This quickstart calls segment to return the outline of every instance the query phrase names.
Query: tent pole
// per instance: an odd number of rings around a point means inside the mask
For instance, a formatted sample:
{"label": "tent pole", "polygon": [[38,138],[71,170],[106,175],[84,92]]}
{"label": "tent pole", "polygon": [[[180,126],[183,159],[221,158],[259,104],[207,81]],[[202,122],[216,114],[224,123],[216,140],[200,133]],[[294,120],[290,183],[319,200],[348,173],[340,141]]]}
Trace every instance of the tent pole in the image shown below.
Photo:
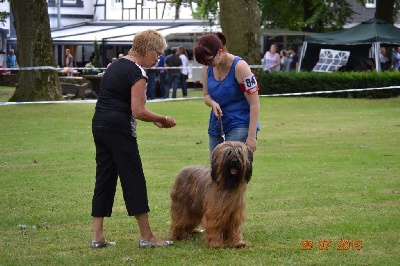
{"label": "tent pole", "polygon": [[375,46],[374,49],[375,56],[373,57],[375,57],[376,71],[381,71],[380,56],[380,42],[377,42],[372,45]]}
{"label": "tent pole", "polygon": [[304,40],[300,56],[299,62],[299,66],[297,70],[295,71],[300,72],[301,68],[302,61],[305,55],[305,54],[307,47],[307,42],[305,41]]}

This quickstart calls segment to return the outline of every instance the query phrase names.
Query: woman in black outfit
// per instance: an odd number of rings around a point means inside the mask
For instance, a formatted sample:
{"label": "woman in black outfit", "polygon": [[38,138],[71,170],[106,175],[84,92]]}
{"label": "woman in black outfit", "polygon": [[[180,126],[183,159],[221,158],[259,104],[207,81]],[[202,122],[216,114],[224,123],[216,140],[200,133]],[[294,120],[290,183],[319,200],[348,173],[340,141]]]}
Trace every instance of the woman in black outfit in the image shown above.
{"label": "woman in black outfit", "polygon": [[96,149],[96,179],[92,204],[92,210],[94,235],[91,247],[100,248],[115,244],[115,242],[109,242],[105,240],[103,225],[104,217],[111,217],[118,176],[120,180],[126,207],[129,216],[135,216],[140,230],[141,237],[139,241],[139,247],[158,246],[165,246],[172,245],[172,241],[165,241],[153,235],[149,224],[148,217],[149,208],[148,203],[146,184],[136,138],[136,120],[152,122],[159,128],[170,128],[175,126],[176,122],[172,117],[153,113],[145,107],[146,99],[146,87],[147,77],[144,69],[155,65],[167,46],[164,37],[154,30],[148,30],[135,35],[129,54],[112,63],[102,78],[100,94],[92,121],[92,131]]}

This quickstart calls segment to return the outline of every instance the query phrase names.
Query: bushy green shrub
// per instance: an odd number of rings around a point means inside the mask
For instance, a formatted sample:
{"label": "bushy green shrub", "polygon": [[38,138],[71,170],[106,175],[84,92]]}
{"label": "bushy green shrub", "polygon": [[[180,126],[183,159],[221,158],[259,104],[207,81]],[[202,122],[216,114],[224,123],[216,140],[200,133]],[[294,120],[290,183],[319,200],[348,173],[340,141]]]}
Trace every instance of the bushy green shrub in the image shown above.
{"label": "bushy green shrub", "polygon": [[[346,72],[330,73],[308,72],[292,72],[284,73],[280,72],[272,73],[259,73],[258,77],[260,89],[259,94],[262,95],[278,94],[295,93],[302,93],[326,91],[333,91],[355,89],[374,88],[378,88],[394,86],[400,86],[400,73],[387,71],[383,72],[374,72]],[[349,97],[358,98],[386,98],[400,96],[400,88],[393,89],[377,90],[369,90],[348,92],[326,93],[319,93],[311,94],[310,96],[328,97],[345,98]]]}
{"label": "bushy green shrub", "polygon": [[94,44],[94,57],[92,62],[91,62],[94,66],[94,67],[98,68],[102,67],[102,65],[100,61],[100,55],[99,46],[97,42],[97,40],[95,40],[93,46]]}

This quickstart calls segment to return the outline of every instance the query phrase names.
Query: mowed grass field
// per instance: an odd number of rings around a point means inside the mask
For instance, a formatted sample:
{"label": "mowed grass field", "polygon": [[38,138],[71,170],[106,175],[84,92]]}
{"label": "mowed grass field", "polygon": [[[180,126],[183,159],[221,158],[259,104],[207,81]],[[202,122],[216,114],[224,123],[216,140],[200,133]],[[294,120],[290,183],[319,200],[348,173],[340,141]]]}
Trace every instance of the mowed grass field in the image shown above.
{"label": "mowed grass field", "polygon": [[[251,242],[251,247],[242,249],[210,249],[205,246],[201,236],[195,236],[186,241],[176,242],[174,247],[138,249],[139,232],[134,218],[127,216],[120,187],[118,187],[112,217],[106,220],[106,238],[117,242],[117,246],[99,250],[88,248],[92,238],[91,201],[95,174],[94,145],[91,133],[91,120],[96,104],[90,103],[9,105],[0,107],[0,230],[0,265],[400,265],[400,98],[375,100],[363,99],[295,98],[271,98],[261,97],[260,130],[258,137],[258,148],[254,156],[253,175],[247,189],[246,221],[243,226],[244,239]],[[186,165],[208,164],[208,149],[207,126],[209,110],[202,100],[193,100],[147,103],[147,107],[155,112],[174,117],[179,125],[171,129],[159,129],[151,123],[138,122],[138,141],[147,180],[150,209],[150,221],[155,234],[167,238],[170,219],[169,208],[170,203],[169,190],[178,171]]]}

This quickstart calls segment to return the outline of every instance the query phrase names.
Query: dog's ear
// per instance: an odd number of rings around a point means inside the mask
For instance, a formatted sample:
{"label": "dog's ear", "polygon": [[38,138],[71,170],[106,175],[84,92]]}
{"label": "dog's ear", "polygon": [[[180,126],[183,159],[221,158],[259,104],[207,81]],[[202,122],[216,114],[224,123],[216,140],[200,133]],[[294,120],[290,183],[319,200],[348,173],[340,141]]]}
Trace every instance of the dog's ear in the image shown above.
{"label": "dog's ear", "polygon": [[247,156],[249,161],[252,163],[253,161],[253,152],[248,146],[247,148],[248,156]]}
{"label": "dog's ear", "polygon": [[247,169],[245,177],[246,181],[249,182],[251,178],[252,174],[252,170],[253,156],[253,151],[249,148],[247,147],[248,152],[247,159]]}
{"label": "dog's ear", "polygon": [[214,182],[218,181],[217,180],[218,175],[217,170],[218,172],[217,164],[217,160],[216,156],[212,156],[211,161],[211,177]]}

